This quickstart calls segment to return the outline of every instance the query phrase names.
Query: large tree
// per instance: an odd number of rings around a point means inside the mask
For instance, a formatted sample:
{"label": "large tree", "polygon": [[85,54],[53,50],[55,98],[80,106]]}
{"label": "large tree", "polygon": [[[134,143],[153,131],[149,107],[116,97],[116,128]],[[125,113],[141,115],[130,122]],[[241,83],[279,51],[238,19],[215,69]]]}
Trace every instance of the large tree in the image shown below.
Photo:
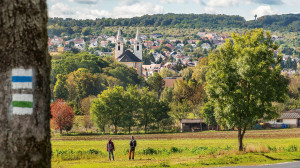
{"label": "large tree", "polygon": [[271,118],[275,115],[275,111],[272,106],[272,102],[279,102],[284,100],[284,96],[287,91],[288,80],[281,75],[281,68],[280,63],[282,59],[279,55],[274,59],[274,51],[279,47],[271,41],[270,32],[264,33],[263,29],[254,29],[256,30],[248,31],[243,35],[232,34],[232,40],[228,39],[224,45],[216,52],[209,56],[209,69],[207,75],[207,81],[206,90],[210,100],[213,104],[216,118],[218,122],[224,121],[231,128],[236,127],[238,130],[239,151],[243,151],[243,139],[246,129],[254,125],[258,120]]}
{"label": "large tree", "polygon": [[51,113],[52,117],[51,122],[51,127],[55,129],[59,129],[61,134],[63,130],[69,131],[72,128],[74,120],[74,112],[71,106],[69,106],[63,99],[59,99],[52,103],[51,106]]}
{"label": "large tree", "polygon": [[[24,0],[20,1],[2,0],[0,2],[0,82],[0,167],[38,167],[40,168],[51,167],[50,124],[49,126],[50,116],[50,57],[48,53],[48,48],[47,43],[48,39],[47,32],[47,5],[46,0]],[[29,87],[29,85],[18,85],[19,87],[12,87],[12,75],[22,76],[26,71],[27,81],[32,81],[33,87]],[[13,101],[19,99],[23,100],[28,106],[23,108],[15,106],[23,106],[19,103],[14,105]],[[18,70],[12,73],[13,69]]]}
{"label": "large tree", "polygon": [[[115,86],[114,88],[110,88],[104,91],[99,95],[98,94],[98,99],[93,100],[91,106],[91,114],[93,119],[97,124],[99,126],[103,128],[105,127],[106,123],[109,124],[107,123],[114,125],[114,133],[117,134],[118,127],[123,125],[123,120],[122,120],[124,113],[124,109],[126,106],[127,100],[124,100],[124,96],[123,95],[125,91],[124,91],[123,87],[119,86]],[[100,123],[103,122],[105,123]]]}

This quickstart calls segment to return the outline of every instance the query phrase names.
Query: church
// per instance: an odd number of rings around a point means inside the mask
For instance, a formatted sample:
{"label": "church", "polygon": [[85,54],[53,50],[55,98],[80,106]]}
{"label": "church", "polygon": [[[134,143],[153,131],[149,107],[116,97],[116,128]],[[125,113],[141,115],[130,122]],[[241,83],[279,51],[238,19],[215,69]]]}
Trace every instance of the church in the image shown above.
{"label": "church", "polygon": [[134,48],[133,53],[129,50],[124,51],[124,41],[120,29],[118,30],[115,48],[115,58],[117,61],[122,63],[128,66],[128,67],[132,67],[136,69],[139,76],[143,75],[142,74],[142,52],[143,54],[142,47],[142,39],[140,38],[139,29],[137,28],[136,38],[135,39],[134,44]]}

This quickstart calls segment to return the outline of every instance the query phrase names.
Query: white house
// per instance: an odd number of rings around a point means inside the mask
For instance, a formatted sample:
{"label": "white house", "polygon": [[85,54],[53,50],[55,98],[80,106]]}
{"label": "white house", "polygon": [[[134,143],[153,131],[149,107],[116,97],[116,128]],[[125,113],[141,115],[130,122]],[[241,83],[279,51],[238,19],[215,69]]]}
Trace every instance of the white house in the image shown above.
{"label": "white house", "polygon": [[291,128],[295,128],[300,127],[300,109],[295,109],[293,110],[287,111],[282,113],[280,117],[276,119],[274,119],[270,121],[264,122],[267,123],[268,123],[272,125],[272,127],[280,127],[283,125],[281,124],[286,124],[290,126]]}
{"label": "white house", "polygon": [[209,49],[210,48],[210,44],[208,43],[203,43],[202,45],[201,43],[201,48],[205,49]]}

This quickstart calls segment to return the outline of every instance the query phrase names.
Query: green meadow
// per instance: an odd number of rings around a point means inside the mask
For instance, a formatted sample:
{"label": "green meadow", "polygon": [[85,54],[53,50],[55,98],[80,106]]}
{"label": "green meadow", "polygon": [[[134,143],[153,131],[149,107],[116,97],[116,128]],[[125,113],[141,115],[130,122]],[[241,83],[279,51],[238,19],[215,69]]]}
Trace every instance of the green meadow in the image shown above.
{"label": "green meadow", "polygon": [[[266,164],[283,162],[300,160],[300,149],[298,133],[300,129],[285,129],[287,130],[250,131],[244,141],[245,147],[245,152],[238,152],[237,147],[237,138],[234,138],[236,131],[228,131],[189,133],[165,134],[154,135],[156,134],[136,135],[137,145],[134,161],[129,161],[128,156],[130,135],[110,135],[74,136],[54,136],[52,139],[52,167],[57,168],[96,168],[103,167],[107,168],[124,167],[210,167]],[[116,149],[114,153],[115,157],[115,161],[109,161],[106,149],[107,137],[112,137]],[[294,136],[288,135],[295,132]],[[225,134],[232,135],[226,137]],[[202,134],[205,138],[201,138]],[[288,132],[289,134],[283,134]]]}

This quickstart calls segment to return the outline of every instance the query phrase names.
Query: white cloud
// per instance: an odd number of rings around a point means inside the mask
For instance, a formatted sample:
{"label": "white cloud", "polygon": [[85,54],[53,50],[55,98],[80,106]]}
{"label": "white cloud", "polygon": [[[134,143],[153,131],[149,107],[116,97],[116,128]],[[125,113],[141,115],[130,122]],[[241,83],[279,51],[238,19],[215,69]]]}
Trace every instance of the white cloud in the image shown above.
{"label": "white cloud", "polygon": [[256,8],[256,9],[252,11],[253,16],[255,14],[257,14],[258,18],[259,17],[266,15],[270,15],[279,14],[279,11],[277,10],[272,9],[270,5],[263,5]]}
{"label": "white cloud", "polygon": [[185,3],[188,1],[186,0],[160,0],[160,2],[165,4],[176,3]]}
{"label": "white cloud", "polygon": [[228,7],[237,6],[239,4],[239,0],[209,0],[206,4],[207,6],[212,7]]}
{"label": "white cloud", "polygon": [[98,3],[98,0],[68,0],[71,2],[75,2],[81,4],[89,4],[87,5],[96,4]]}
{"label": "white cloud", "polygon": [[203,5],[204,5],[206,4],[201,1],[203,0],[193,0],[196,4]]}
{"label": "white cloud", "polygon": [[62,3],[57,3],[51,6],[49,10],[49,16],[52,17],[70,18],[79,19],[93,19],[105,17],[106,18],[128,18],[136,16],[140,16],[148,14],[158,14],[163,13],[164,9],[163,6],[152,4],[154,3],[140,3],[142,2],[130,5],[121,5],[113,8],[112,11],[103,10],[99,10],[95,8],[88,8],[80,6],[72,7],[72,8],[66,4]]}
{"label": "white cloud", "polygon": [[64,17],[62,18],[69,17],[73,17],[74,14],[75,16],[75,11],[71,9],[70,8],[67,4],[61,3],[57,3],[53,5],[52,5],[49,11],[49,16],[52,17]]}
{"label": "white cloud", "polygon": [[140,0],[121,0],[120,3],[120,5],[132,5],[136,3],[139,3]]}
{"label": "white cloud", "polygon": [[154,3],[138,3],[136,4],[124,6],[119,6],[114,8],[112,13],[114,14],[114,17],[119,18],[127,18],[137,16],[141,16],[147,14],[156,14],[163,13],[164,10],[163,6],[152,4]]}
{"label": "white cloud", "polygon": [[205,12],[205,13],[212,14],[216,14],[216,10],[212,7],[206,7],[204,8]]}

